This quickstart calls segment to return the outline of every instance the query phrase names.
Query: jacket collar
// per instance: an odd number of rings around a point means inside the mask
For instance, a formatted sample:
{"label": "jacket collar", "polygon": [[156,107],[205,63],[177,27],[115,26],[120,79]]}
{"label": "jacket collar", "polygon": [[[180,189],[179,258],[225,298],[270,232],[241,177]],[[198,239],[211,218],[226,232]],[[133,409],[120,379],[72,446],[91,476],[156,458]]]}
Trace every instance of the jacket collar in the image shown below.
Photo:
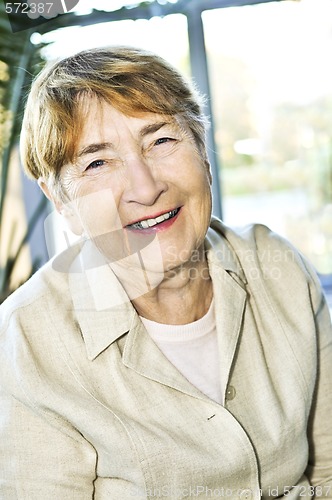
{"label": "jacket collar", "polygon": [[234,234],[233,230],[224,225],[219,219],[212,217],[211,223],[206,236],[205,245],[210,270],[214,266],[222,267],[226,271],[233,275],[237,282],[239,282],[245,285],[247,281],[238,258],[227,237],[229,233]]}
{"label": "jacket collar", "polygon": [[69,285],[75,315],[79,324],[86,347],[88,357],[91,361],[111,344],[130,330],[136,312],[128,296],[109,265],[103,256],[91,242],[86,242],[79,254],[73,262],[69,270]]}

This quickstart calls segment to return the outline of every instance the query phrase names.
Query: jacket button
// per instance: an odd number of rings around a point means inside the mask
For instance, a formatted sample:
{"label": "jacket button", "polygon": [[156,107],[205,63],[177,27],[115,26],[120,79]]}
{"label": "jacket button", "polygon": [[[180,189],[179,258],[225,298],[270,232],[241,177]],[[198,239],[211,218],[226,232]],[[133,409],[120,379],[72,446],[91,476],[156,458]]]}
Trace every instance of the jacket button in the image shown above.
{"label": "jacket button", "polygon": [[[234,399],[236,394],[236,392],[235,388],[231,385],[230,384],[227,388],[226,393],[226,400],[229,401]],[[246,491],[245,489],[244,491]]]}
{"label": "jacket button", "polygon": [[240,499],[243,500],[250,500],[252,497],[252,491],[249,489],[245,489],[243,490],[242,490],[239,496]]}

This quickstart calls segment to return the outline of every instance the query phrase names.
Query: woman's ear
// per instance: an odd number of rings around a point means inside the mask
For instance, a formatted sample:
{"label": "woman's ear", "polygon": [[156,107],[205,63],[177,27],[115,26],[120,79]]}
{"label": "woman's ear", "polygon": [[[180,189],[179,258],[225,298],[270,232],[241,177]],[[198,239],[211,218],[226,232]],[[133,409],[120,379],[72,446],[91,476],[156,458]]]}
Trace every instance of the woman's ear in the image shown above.
{"label": "woman's ear", "polygon": [[56,210],[66,221],[67,225],[71,232],[78,236],[83,235],[83,228],[78,214],[74,208],[72,202],[65,202],[60,199],[59,195],[54,193],[47,182],[44,178],[38,178],[38,184],[40,188],[44,194],[53,204]]}
{"label": "woman's ear", "polygon": [[199,153],[204,165],[210,185],[211,187],[212,185],[213,178],[212,175],[211,165],[208,158],[206,147],[206,145],[202,144],[198,147],[198,148]]}
{"label": "woman's ear", "polygon": [[48,198],[48,200],[52,202],[57,211],[57,212],[61,214],[61,211],[63,203],[62,201],[58,199],[49,187],[48,183],[47,182],[44,178],[40,177],[37,182],[44,195]]}
{"label": "woman's ear", "polygon": [[211,186],[212,184],[212,175],[210,162],[206,159],[204,162],[206,169],[208,177],[210,184]]}

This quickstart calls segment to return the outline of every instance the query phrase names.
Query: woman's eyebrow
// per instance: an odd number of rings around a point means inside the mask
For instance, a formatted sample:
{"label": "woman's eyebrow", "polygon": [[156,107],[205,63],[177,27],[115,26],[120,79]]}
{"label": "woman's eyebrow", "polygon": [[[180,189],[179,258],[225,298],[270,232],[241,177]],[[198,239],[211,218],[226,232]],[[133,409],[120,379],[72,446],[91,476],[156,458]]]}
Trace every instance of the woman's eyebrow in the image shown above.
{"label": "woman's eyebrow", "polygon": [[105,142],[101,143],[93,143],[88,145],[84,147],[77,153],[76,157],[79,158],[86,155],[95,153],[102,150],[110,149],[114,149],[114,145],[110,142]]}
{"label": "woman's eyebrow", "polygon": [[174,122],[172,121],[164,121],[160,122],[148,124],[143,127],[142,128],[139,133],[141,137],[143,137],[147,135],[155,133],[163,127],[167,125],[173,125],[174,127]]}

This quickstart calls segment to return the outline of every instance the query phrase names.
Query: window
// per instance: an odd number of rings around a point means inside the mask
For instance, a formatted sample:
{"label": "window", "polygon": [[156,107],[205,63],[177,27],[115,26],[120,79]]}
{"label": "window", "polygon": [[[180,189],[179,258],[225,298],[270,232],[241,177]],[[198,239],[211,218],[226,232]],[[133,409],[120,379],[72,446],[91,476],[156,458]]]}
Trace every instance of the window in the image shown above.
{"label": "window", "polygon": [[332,74],[329,61],[332,50],[332,2],[328,0],[302,0],[301,2],[287,1],[211,10],[202,13],[208,59],[215,128],[215,139],[221,159],[221,174],[223,198],[223,214],[225,222],[235,226],[253,222],[261,222],[287,237],[309,258],[321,274],[332,274]]}

